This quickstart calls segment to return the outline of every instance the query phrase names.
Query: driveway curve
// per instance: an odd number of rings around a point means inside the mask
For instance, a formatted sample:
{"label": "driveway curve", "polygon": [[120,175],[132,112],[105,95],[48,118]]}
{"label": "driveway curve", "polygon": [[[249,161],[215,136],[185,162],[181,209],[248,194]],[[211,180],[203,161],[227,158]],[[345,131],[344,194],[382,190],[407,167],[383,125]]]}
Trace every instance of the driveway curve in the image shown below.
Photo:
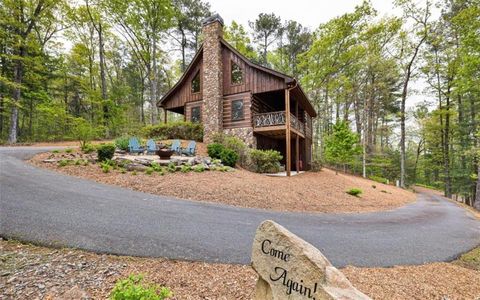
{"label": "driveway curve", "polygon": [[392,211],[359,214],[285,213],[190,201],[148,194],[68,176],[29,165],[23,161],[36,153],[50,149],[46,147],[0,147],[0,236],[43,245],[75,247],[101,253],[229,263],[249,264],[251,247],[256,227],[265,219],[274,220],[317,247],[339,268],[346,265],[365,266],[390,266],[451,260],[480,244],[480,222],[462,208],[434,194],[420,193],[416,202]]}

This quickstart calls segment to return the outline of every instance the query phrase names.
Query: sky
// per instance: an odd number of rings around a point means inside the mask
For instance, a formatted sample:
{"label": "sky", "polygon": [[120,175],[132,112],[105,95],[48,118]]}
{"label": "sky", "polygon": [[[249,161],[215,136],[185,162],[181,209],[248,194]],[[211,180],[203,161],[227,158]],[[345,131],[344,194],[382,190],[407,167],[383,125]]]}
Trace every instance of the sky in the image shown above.
{"label": "sky", "polygon": [[[230,25],[233,20],[241,24],[248,30],[248,21],[254,21],[260,13],[272,13],[281,17],[282,21],[289,20],[294,20],[313,30],[317,29],[319,25],[328,21],[333,18],[354,10],[355,6],[360,5],[364,0],[320,0],[316,1],[306,0],[285,1],[277,0],[207,0],[211,5],[211,10],[219,14],[224,19],[225,25]],[[421,102],[430,97],[422,92],[426,86],[425,81],[418,79],[411,82],[411,89],[410,94],[407,100],[407,108],[413,108],[416,104]],[[394,8],[393,2],[389,0],[370,0],[379,17],[388,16],[401,16],[401,10]],[[419,4],[426,0],[418,0]]]}
{"label": "sky", "polygon": [[[238,0],[234,1],[228,0],[207,0],[211,5],[212,10],[220,14],[228,26],[233,20],[245,26],[248,26],[248,20],[254,21],[259,13],[274,13],[282,18],[282,20],[294,20],[314,30],[321,24],[335,17],[354,10],[354,7],[361,4],[363,0],[321,0],[317,1],[305,0],[286,1],[274,0]],[[394,11],[393,4],[388,0],[371,0],[372,5],[378,12],[380,16],[390,14]],[[398,10],[394,12],[398,13]]]}

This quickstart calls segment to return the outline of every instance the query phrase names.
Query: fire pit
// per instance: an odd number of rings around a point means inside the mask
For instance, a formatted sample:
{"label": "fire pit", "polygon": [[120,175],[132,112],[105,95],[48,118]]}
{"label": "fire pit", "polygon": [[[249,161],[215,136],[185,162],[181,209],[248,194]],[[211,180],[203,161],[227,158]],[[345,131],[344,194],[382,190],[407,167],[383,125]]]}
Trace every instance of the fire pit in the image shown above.
{"label": "fire pit", "polygon": [[170,149],[160,149],[156,151],[156,153],[160,158],[160,159],[164,160],[171,159],[169,158],[173,155],[174,151]]}

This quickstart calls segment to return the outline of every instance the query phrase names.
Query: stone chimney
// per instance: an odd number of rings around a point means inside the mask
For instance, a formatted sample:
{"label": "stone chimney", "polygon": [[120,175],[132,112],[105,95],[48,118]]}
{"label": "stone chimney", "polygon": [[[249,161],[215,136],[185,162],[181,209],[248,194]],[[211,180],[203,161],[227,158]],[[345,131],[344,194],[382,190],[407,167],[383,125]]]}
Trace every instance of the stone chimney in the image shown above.
{"label": "stone chimney", "polygon": [[203,108],[204,142],[208,143],[212,142],[213,135],[218,132],[222,132],[223,106],[223,76],[222,53],[222,47],[220,41],[223,36],[223,19],[217,14],[207,18],[203,22],[203,39],[204,37],[203,47]]}

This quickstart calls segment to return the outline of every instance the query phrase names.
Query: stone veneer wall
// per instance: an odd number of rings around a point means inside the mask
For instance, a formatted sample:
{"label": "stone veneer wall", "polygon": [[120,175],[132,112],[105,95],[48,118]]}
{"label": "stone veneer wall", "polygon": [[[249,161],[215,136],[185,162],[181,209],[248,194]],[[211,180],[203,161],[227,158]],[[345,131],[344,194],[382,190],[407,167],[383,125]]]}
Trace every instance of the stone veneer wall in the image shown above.
{"label": "stone veneer wall", "polygon": [[235,128],[225,129],[223,130],[224,134],[236,136],[237,137],[244,141],[247,146],[251,148],[256,148],[256,138],[253,133],[253,128],[251,127],[246,127],[244,128]]}
{"label": "stone veneer wall", "polygon": [[203,25],[203,34],[204,38],[203,49],[203,104],[202,114],[204,117],[202,121],[204,126],[204,142],[210,143],[214,134],[222,131],[223,95],[223,79],[222,50],[220,40],[223,35],[223,24],[218,20],[214,19]]}

